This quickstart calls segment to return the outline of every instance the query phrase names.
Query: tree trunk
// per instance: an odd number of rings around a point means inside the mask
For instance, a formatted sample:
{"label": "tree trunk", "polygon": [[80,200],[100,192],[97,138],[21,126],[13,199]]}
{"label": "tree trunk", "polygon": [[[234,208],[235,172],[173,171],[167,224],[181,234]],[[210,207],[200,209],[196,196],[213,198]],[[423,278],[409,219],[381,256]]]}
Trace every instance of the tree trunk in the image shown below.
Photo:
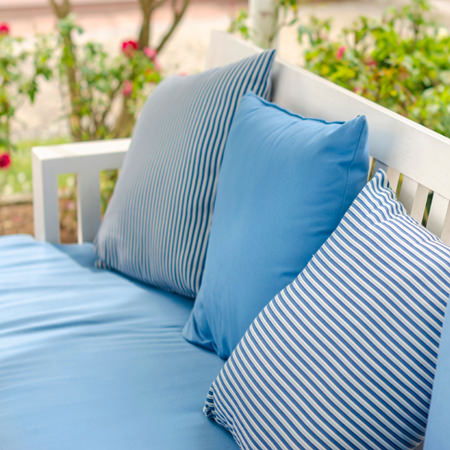
{"label": "tree trunk", "polygon": [[[70,64],[65,64],[65,67],[68,79],[69,94],[70,104],[69,123],[72,137],[76,140],[82,140],[83,136],[83,132],[81,124],[81,96],[77,68],[77,57],[71,33],[62,34],[63,46],[66,50]],[[59,20],[66,18],[71,13],[71,5],[70,0],[62,0],[60,4],[55,0],[50,0],[50,4],[56,16]]]}
{"label": "tree trunk", "polygon": [[116,120],[112,132],[114,138],[122,138],[129,137],[131,134],[134,126],[135,120],[134,116],[129,110],[126,103],[126,98],[123,98],[121,108],[119,115]]}
{"label": "tree trunk", "polygon": [[77,69],[76,55],[75,53],[71,35],[69,34],[63,37],[65,46],[71,54],[73,65],[67,65],[66,69],[68,80],[70,103],[70,114],[69,121],[72,137],[76,140],[83,140],[83,134],[81,120],[81,95],[79,85]]}
{"label": "tree trunk", "polygon": [[154,7],[153,0],[140,0],[139,3],[140,4],[142,21],[138,38],[139,48],[142,49],[147,46],[150,46],[150,29],[152,12]]}

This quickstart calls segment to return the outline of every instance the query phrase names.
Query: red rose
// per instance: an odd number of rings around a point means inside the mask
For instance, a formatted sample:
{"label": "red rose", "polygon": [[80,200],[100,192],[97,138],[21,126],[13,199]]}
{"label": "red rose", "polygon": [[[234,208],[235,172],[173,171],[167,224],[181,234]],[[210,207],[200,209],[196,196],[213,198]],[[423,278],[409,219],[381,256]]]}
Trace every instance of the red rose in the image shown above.
{"label": "red rose", "polygon": [[126,80],[123,82],[122,91],[122,92],[124,96],[128,96],[132,93],[133,89],[133,85],[131,81],[130,80]]}
{"label": "red rose", "polygon": [[336,59],[340,60],[343,57],[346,50],[346,47],[344,46],[340,46],[338,50],[336,55]]}
{"label": "red rose", "polygon": [[10,167],[11,163],[11,157],[9,153],[4,153],[0,154],[0,169],[7,169]]}
{"label": "red rose", "polygon": [[8,35],[10,32],[10,27],[8,23],[4,22],[0,23],[0,35]]}
{"label": "red rose", "polygon": [[127,41],[123,41],[122,44],[122,52],[125,56],[130,57],[135,53],[138,48],[138,42],[137,42],[133,40],[129,40]]}

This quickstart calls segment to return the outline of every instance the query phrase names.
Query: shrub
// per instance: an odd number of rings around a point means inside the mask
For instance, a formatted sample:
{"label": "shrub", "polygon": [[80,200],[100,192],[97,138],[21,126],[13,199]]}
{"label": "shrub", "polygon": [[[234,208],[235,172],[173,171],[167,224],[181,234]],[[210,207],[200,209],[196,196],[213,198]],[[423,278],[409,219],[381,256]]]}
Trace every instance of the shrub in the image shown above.
{"label": "shrub", "polygon": [[[125,137],[130,135],[136,118],[136,114],[152,87],[161,80],[161,71],[156,59],[157,54],[162,50],[179,24],[187,9],[190,0],[140,0],[141,24],[139,34],[135,39],[123,41],[121,54],[117,56],[110,55],[99,43],[91,42],[80,44],[76,36],[84,31],[76,25],[71,11],[72,7],[71,0],[50,0],[53,11],[58,20],[58,29],[59,56],[58,64],[61,82],[67,93],[70,129],[73,140],[80,140]],[[151,42],[151,21],[153,13],[164,4],[168,4],[172,11],[172,20],[168,28],[152,48]]]}
{"label": "shrub", "polygon": [[[121,52],[114,55],[109,54],[100,43],[92,42],[77,44],[74,38],[76,34],[83,34],[83,29],[75,24],[73,16],[69,14],[58,22],[58,41],[60,49],[58,63],[59,74],[69,102],[69,120],[72,137],[76,140],[100,139],[126,136],[130,134],[136,114],[152,87],[162,79],[155,51],[147,47],[140,49],[136,41],[130,40],[122,42]],[[113,108],[120,105],[119,112]]]}
{"label": "shrub", "polygon": [[306,40],[305,61],[306,67],[321,76],[393,110],[445,135],[450,137],[450,36],[448,31],[427,18],[429,4],[428,0],[413,0],[410,4],[399,9],[391,8],[379,19],[360,17],[351,27],[343,29],[338,38],[334,40],[330,37],[331,21],[311,18],[309,25],[299,27],[299,39],[303,44]]}
{"label": "shrub", "polygon": [[3,156],[2,161],[6,161],[8,153],[8,164],[2,164],[3,169],[9,167],[11,160],[11,154],[15,147],[11,137],[11,125],[17,109],[22,103],[28,100],[33,102],[38,91],[38,82],[40,78],[48,79],[51,75],[49,64],[51,53],[45,37],[39,37],[35,40],[34,49],[26,49],[21,38],[11,35],[9,25],[1,22],[0,27],[0,152]]}

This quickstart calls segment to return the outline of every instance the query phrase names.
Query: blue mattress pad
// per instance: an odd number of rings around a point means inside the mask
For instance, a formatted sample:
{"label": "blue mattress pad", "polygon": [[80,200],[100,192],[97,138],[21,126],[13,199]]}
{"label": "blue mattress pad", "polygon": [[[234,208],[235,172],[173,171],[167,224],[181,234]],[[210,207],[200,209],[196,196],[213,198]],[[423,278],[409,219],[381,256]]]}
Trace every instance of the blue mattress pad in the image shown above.
{"label": "blue mattress pad", "polygon": [[112,272],[94,268],[94,249],[90,244],[57,246],[38,242],[28,236],[0,237],[0,450],[7,450],[142,450],[225,450],[238,448],[230,435],[202,415],[202,407],[208,387],[223,365],[223,361],[215,355],[187,343],[180,334],[193,305],[192,300],[143,285]]}

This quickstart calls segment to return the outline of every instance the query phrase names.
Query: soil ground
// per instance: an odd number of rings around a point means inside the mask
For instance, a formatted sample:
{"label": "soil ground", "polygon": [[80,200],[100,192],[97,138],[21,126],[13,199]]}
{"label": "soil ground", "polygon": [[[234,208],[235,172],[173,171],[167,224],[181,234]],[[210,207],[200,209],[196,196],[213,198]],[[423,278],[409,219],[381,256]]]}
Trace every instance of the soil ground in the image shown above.
{"label": "soil ground", "polygon": [[[34,234],[33,221],[33,206],[31,202],[22,202],[14,204],[0,204],[0,235],[17,234]],[[77,242],[76,215],[76,209],[73,201],[65,199],[60,199],[59,203],[60,217],[60,237],[62,243],[72,243]]]}

